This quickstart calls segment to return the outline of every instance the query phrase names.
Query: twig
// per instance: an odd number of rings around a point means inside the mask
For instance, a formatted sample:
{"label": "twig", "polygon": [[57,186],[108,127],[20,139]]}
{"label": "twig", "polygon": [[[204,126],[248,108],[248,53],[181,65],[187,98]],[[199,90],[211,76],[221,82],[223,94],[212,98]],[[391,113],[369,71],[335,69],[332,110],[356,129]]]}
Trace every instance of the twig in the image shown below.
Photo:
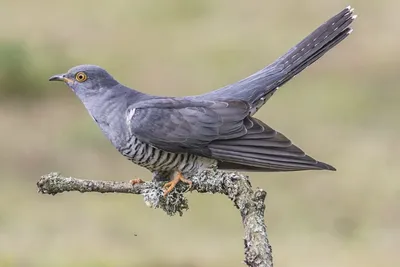
{"label": "twig", "polygon": [[[268,239],[266,226],[264,222],[265,201],[266,193],[264,190],[260,189],[253,190],[247,176],[238,173],[209,170],[201,173],[195,176],[191,177],[193,184],[192,189],[202,193],[219,193],[227,195],[233,202],[240,211],[245,232],[244,236],[245,262],[247,266],[256,267],[273,267],[272,251]],[[152,181],[133,186],[128,182],[85,180],[69,177],[65,177],[57,173],[51,173],[41,177],[37,184],[40,193],[53,195],[64,192],[72,191],[87,192],[139,194],[143,196],[146,204],[151,207],[163,209],[168,215],[174,215],[178,213],[182,216],[184,210],[188,210],[188,202],[183,193],[187,187],[181,183],[166,197],[163,197],[162,182]]]}

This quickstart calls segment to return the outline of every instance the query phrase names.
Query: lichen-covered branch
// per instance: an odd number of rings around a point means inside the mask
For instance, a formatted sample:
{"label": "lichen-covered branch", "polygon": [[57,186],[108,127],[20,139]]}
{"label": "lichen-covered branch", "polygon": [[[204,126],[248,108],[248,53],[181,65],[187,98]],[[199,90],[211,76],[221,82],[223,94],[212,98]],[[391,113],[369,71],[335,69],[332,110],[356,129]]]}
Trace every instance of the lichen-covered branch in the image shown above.
{"label": "lichen-covered branch", "polygon": [[[266,192],[261,189],[257,189],[253,190],[247,176],[233,172],[226,172],[214,170],[207,170],[195,176],[191,177],[193,184],[191,189],[203,193],[220,193],[228,196],[240,211],[245,232],[244,236],[245,262],[248,266],[255,267],[273,267],[272,252],[268,238],[266,226],[264,220],[265,202]],[[187,185],[180,184],[169,194],[165,198],[163,195],[162,182],[152,181],[133,185],[129,182],[85,180],[69,177],[65,177],[57,173],[51,173],[41,177],[37,184],[40,193],[54,195],[59,193],[71,191],[88,192],[139,194],[143,196],[146,204],[151,207],[163,209],[168,215],[183,214],[183,211],[188,209],[188,202],[183,193],[187,190]]]}

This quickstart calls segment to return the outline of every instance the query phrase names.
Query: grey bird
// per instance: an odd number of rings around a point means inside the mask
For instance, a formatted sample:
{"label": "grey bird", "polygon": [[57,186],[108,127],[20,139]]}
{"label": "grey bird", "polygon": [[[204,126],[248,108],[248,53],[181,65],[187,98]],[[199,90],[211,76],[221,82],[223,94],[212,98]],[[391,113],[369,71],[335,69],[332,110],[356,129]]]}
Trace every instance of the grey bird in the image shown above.
{"label": "grey bird", "polygon": [[[179,181],[192,184],[187,178],[202,170],[212,168],[227,170],[266,172],[313,170],[336,170],[332,165],[315,160],[293,144],[289,139],[260,120],[253,117],[256,112],[279,88],[346,38],[352,31],[350,25],[356,18],[351,7],[347,7],[320,26],[276,61],[250,76],[237,82],[206,94],[184,97],[170,97],[149,95],[124,86],[111,76],[106,70],[94,65],[82,65],[74,67],[64,74],[52,76],[49,81],[63,81],[73,90],[104,134],[123,156],[135,163],[146,168],[152,172],[155,179],[165,178],[169,181],[164,187],[166,196]],[[131,183],[144,182],[140,178]]]}

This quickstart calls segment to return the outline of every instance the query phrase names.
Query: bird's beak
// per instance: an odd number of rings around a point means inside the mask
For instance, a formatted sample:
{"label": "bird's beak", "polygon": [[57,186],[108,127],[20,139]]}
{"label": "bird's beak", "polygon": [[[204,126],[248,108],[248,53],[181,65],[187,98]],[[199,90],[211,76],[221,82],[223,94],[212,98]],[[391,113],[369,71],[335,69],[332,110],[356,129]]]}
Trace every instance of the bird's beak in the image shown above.
{"label": "bird's beak", "polygon": [[57,74],[59,75],[55,75],[49,78],[49,81],[63,81],[67,83],[69,83],[73,81],[70,79],[65,77],[65,74]]}

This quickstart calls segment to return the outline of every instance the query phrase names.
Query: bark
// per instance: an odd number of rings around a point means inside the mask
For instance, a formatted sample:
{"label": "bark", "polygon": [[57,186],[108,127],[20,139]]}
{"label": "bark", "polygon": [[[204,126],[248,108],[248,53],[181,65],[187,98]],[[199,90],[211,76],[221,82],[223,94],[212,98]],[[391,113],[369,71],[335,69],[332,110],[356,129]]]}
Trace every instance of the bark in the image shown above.
{"label": "bark", "polygon": [[[247,266],[256,267],[273,267],[272,250],[268,238],[266,225],[264,221],[265,203],[266,192],[258,188],[253,190],[248,177],[236,172],[226,172],[214,170],[209,170],[198,174],[198,175],[191,177],[193,184],[191,190],[201,193],[219,193],[228,196],[233,202],[240,212],[244,229],[244,246],[245,262]],[[54,195],[59,193],[72,191],[87,192],[112,193],[125,193],[142,195],[146,204],[150,207],[163,209],[168,215],[173,215],[178,214],[182,216],[183,212],[188,209],[188,201],[184,194],[188,186],[180,182],[175,189],[166,197],[163,196],[162,182],[153,181],[140,184],[133,185],[129,182],[86,180],[63,176],[58,173],[51,173],[41,177],[37,184],[40,193]]]}

